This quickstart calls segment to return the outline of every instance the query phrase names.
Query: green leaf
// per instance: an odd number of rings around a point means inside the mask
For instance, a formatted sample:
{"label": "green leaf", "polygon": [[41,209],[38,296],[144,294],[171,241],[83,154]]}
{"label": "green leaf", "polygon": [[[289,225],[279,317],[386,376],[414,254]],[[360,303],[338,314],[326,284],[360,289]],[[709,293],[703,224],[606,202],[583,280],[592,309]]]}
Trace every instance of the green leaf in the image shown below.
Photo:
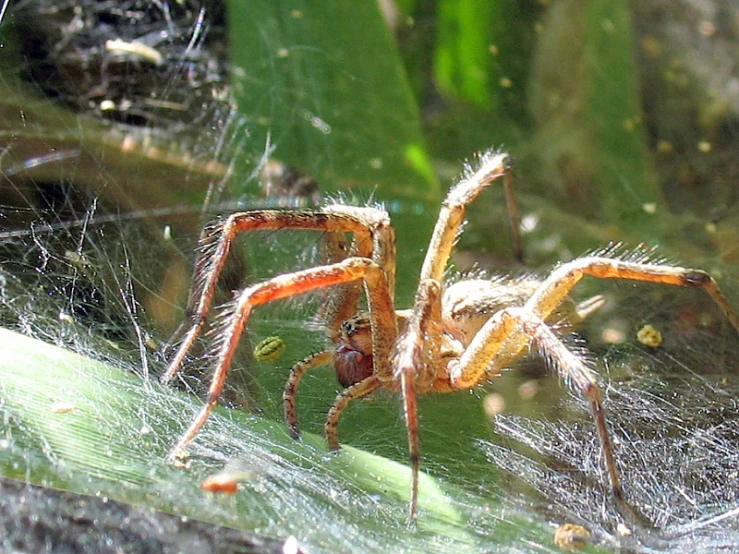
{"label": "green leaf", "polygon": [[[559,207],[586,221],[599,221],[612,237],[622,240],[634,231],[641,237],[661,236],[670,220],[665,212],[660,219],[654,216],[656,211],[664,212],[664,203],[654,170],[643,127],[639,77],[629,2],[597,0],[584,5],[577,1],[565,1],[552,6],[544,18],[533,65],[529,104],[537,125],[532,141],[527,146],[529,163],[537,168],[539,184],[538,192],[542,198],[556,197]],[[633,238],[636,243],[645,239]]]}
{"label": "green leaf", "polygon": [[452,96],[458,96],[483,108],[490,108],[495,102],[491,82],[495,75],[490,70],[493,58],[490,52],[492,22],[496,16],[496,2],[489,2],[442,0],[438,7],[438,36],[434,62],[436,80],[441,91]]}
{"label": "green leaf", "polygon": [[597,180],[598,194],[603,200],[604,220],[616,222],[624,229],[635,228],[646,234],[661,234],[664,223],[653,216],[653,210],[664,203],[652,165],[653,161],[645,143],[639,77],[630,4],[625,1],[600,0],[589,3],[584,22],[586,31],[583,58],[587,99],[585,116],[590,123],[591,136],[600,155],[597,159],[599,180]]}
{"label": "green leaf", "polygon": [[410,198],[437,201],[439,193],[438,183],[426,158],[418,112],[391,34],[378,9],[377,3],[372,1],[298,3],[293,10],[274,2],[246,2],[235,0],[230,3],[231,61],[238,70],[233,80],[240,109],[250,119],[250,142],[258,149],[269,143],[274,146],[274,157],[307,170],[328,190],[376,187],[378,198]]}

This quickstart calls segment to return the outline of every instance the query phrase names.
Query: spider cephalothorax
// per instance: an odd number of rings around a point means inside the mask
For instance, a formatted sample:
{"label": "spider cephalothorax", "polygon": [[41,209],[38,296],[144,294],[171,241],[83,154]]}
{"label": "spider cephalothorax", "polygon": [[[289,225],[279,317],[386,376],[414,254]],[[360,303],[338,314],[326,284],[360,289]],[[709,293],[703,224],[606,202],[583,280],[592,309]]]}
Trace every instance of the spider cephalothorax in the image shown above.
{"label": "spider cephalothorax", "polygon": [[[420,453],[415,395],[430,391],[445,392],[471,388],[496,376],[534,342],[547,359],[589,402],[602,448],[604,462],[613,495],[620,501],[621,488],[597,383],[582,353],[569,349],[551,326],[562,320],[575,324],[601,304],[599,296],[576,306],[568,297],[572,288],[586,275],[602,279],[625,279],[699,288],[707,292],[739,332],[739,322],[712,278],[701,270],[686,269],[653,262],[643,255],[614,255],[614,249],[558,265],[547,278],[539,281],[469,279],[448,285],[443,278],[467,205],[483,190],[502,177],[514,232],[514,244],[519,245],[508,155],[490,151],[481,156],[477,169],[469,168],[460,182],[451,189],[443,203],[422,268],[414,304],[410,310],[396,310],[393,301],[396,259],[394,235],[388,214],[382,209],[333,204],[316,211],[292,210],[260,210],[233,214],[204,233],[188,308],[191,317],[184,322],[176,336],[180,344],[162,380],[168,381],[175,375],[206,321],[219,276],[234,238],[239,232],[255,230],[308,229],[325,233],[327,264],[274,277],[243,289],[222,316],[216,366],[205,405],[171,452],[175,455],[193,439],[218,401],[241,334],[254,307],[317,289],[328,290],[321,313],[335,346],[298,362],[292,369],[283,396],[287,426],[295,437],[299,434],[294,399],[301,376],[310,368],[333,363],[340,382],[346,387],[337,397],[327,416],[325,431],[330,448],[339,448],[336,430],[339,417],[350,401],[367,395],[380,388],[398,392],[402,396],[412,470],[409,518],[416,518]],[[357,314],[362,285],[367,299],[367,313]]]}

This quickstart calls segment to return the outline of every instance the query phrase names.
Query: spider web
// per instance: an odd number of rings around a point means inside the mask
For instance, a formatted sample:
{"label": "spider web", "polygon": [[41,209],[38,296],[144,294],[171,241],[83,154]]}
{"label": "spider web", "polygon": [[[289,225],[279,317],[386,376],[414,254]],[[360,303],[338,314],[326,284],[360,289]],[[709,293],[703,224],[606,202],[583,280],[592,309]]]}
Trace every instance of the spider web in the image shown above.
{"label": "spider web", "polygon": [[[293,534],[309,550],[431,551],[488,550],[502,547],[521,552],[555,551],[550,536],[553,525],[572,520],[589,528],[601,545],[642,550],[730,550],[737,542],[737,475],[736,338],[700,295],[654,287],[583,284],[583,298],[594,291],[610,294],[609,304],[583,330],[604,384],[609,425],[618,439],[617,453],[628,500],[652,523],[655,531],[624,538],[613,525],[618,516],[603,494],[598,448],[587,411],[537,362],[525,363],[496,382],[469,393],[423,398],[421,405],[423,465],[433,479],[423,480],[419,531],[413,536],[405,531],[407,473],[404,431],[397,398],[387,393],[352,407],[342,422],[340,439],[350,446],[337,456],[328,455],[318,433],[337,388],[328,369],[307,377],[297,401],[306,441],[294,444],[283,431],[279,403],[287,365],[326,344],[322,333],[303,329],[316,311],[316,301],[297,300],[261,312],[250,333],[254,340],[277,334],[288,344],[288,354],[276,362],[254,362],[244,347],[244,377],[227,401],[247,411],[219,411],[196,441],[190,473],[166,467],[161,460],[199,406],[196,396],[158,387],[151,378],[164,365],[158,350],[177,319],[183,289],[169,297],[163,283],[168,275],[189,276],[189,264],[202,220],[203,188],[212,187],[214,205],[232,165],[243,156],[244,128],[228,103],[192,102],[198,133],[164,107],[151,112],[122,109],[120,98],[111,96],[117,108],[107,115],[145,130],[129,134],[138,145],[153,141],[153,149],[141,149],[134,165],[161,160],[185,193],[155,213],[156,202],[136,205],[115,190],[116,172],[96,160],[90,170],[81,152],[87,145],[79,124],[42,99],[41,107],[55,113],[63,142],[27,133],[28,141],[42,144],[31,150],[10,150],[3,159],[3,175],[13,188],[2,202],[2,319],[4,327],[63,349],[59,351],[8,337],[23,352],[37,351],[49,377],[2,379],[5,425],[2,446],[3,475],[79,492],[101,495],[284,539]],[[244,246],[251,279],[313,265],[321,237],[267,234]],[[420,215],[418,206],[399,200],[390,207],[402,244],[401,303],[408,306],[436,207]],[[127,7],[154,6],[167,27],[178,30],[166,47],[207,55],[206,36],[217,37],[217,24],[193,8],[187,17],[175,11],[182,4],[131,3]],[[236,497],[207,497],[196,488],[202,477],[225,469],[246,477]],[[652,350],[636,343],[632,331],[645,323],[669,327],[664,346]],[[689,264],[724,273],[721,283],[736,308],[737,280],[718,260],[689,259]],[[5,105],[4,126],[9,129],[21,110],[34,114],[19,85],[4,76],[17,101]],[[511,409],[491,422],[483,416],[483,403],[489,393],[502,393]],[[89,421],[71,424],[50,416],[56,403]],[[153,81],[164,101],[186,103],[175,86]],[[57,18],[74,3],[24,3],[22,7],[42,8]],[[336,172],[335,151],[319,142],[318,152]],[[614,344],[602,338],[607,328],[625,332],[627,338]],[[113,126],[114,150],[122,151],[128,137]],[[13,354],[18,367],[38,366],[40,361]],[[200,376],[187,377],[185,389],[202,391]],[[539,391],[531,400],[518,392],[534,381]],[[182,207],[190,190],[197,190],[197,208]],[[269,147],[257,140],[253,167]],[[154,169],[139,178],[149,185],[162,174]],[[184,170],[174,161],[183,157],[200,163]],[[546,249],[536,232],[530,238],[537,253]],[[96,185],[80,186],[76,178],[91,174]],[[536,231],[551,237],[557,232],[545,223]],[[213,159],[222,171],[200,171]],[[163,236],[168,225],[176,230],[174,242]],[[307,115],[300,110],[289,117],[300,120]],[[18,397],[23,388],[39,392]],[[68,105],[81,99],[69,92]]]}
{"label": "spider web", "polygon": [[[689,551],[696,548],[702,551],[730,551],[737,542],[737,496],[735,487],[726,485],[734,480],[738,459],[733,447],[739,431],[735,397],[736,350],[725,347],[714,350],[707,344],[713,337],[694,337],[690,344],[656,350],[636,345],[614,348],[607,352],[599,365],[601,378],[607,383],[604,397],[610,429],[615,437],[617,456],[627,499],[637,511],[643,527],[632,529],[637,537],[621,537],[612,522],[625,520],[603,494],[601,469],[597,463],[599,447],[586,417],[577,421],[566,420],[557,425],[513,415],[498,416],[494,422],[498,435],[508,440],[481,443],[489,458],[508,470],[515,482],[521,476],[527,487],[535,489],[551,513],[585,526],[614,543],[634,543],[647,550]],[[571,399],[563,403],[571,409],[582,402]],[[725,345],[731,344],[730,331],[723,340]]]}

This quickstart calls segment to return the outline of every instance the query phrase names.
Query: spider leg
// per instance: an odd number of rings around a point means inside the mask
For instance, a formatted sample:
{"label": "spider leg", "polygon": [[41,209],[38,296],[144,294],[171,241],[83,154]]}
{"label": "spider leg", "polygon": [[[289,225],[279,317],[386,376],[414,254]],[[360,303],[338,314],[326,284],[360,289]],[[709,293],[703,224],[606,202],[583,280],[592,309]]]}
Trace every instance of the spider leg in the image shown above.
{"label": "spider leg", "polygon": [[215,291],[215,287],[227,257],[233,237],[229,238],[226,234],[228,230],[225,222],[217,221],[204,227],[198,242],[198,255],[194,267],[191,287],[189,292],[183,320],[170,338],[165,348],[165,352],[176,344],[180,345],[170,362],[167,369],[160,379],[163,384],[169,382],[176,373],[189,350],[205,324],[206,319]]}
{"label": "spider leg", "polygon": [[619,476],[614,458],[612,444],[605,420],[600,391],[595,378],[580,356],[568,350],[540,316],[525,307],[504,309],[493,315],[479,331],[455,366],[451,367],[451,382],[459,388],[470,388],[484,380],[488,376],[495,376],[533,340],[561,374],[578,389],[589,402],[603,454],[605,465],[613,495],[620,504],[622,494]]}
{"label": "spider leg", "polygon": [[[655,264],[647,264],[593,256],[578,259],[562,265],[550,274],[524,305],[523,310],[545,320],[568,295],[574,286],[586,275],[604,279],[624,279],[698,288],[705,290],[719,307],[735,329],[739,332],[739,320],[730,307],[725,297],[714,280],[705,271]],[[516,322],[495,314],[477,333],[459,360],[459,369],[452,380],[459,388],[469,388],[484,380],[486,374],[495,375],[521,352],[528,345],[529,339]]]}
{"label": "spider leg", "polygon": [[509,208],[515,253],[518,259],[522,258],[517,211],[513,191],[513,175],[511,171],[511,159],[506,153],[488,152],[482,156],[480,168],[473,173],[468,171],[467,177],[452,188],[444,201],[435,227],[421,272],[421,280],[430,278],[441,282],[455,241],[462,225],[466,206],[477,197],[479,193],[501,177],[503,177],[506,197]]}
{"label": "spider leg", "polygon": [[363,397],[369,394],[382,386],[382,382],[374,375],[373,375],[343,390],[336,398],[328,413],[324,428],[325,433],[330,449],[337,451],[340,447],[337,435],[337,427],[339,419],[343,411],[352,400]]}
{"label": "spider leg", "polygon": [[563,300],[577,283],[586,275],[602,279],[622,279],[696,288],[704,290],[722,311],[734,328],[739,332],[739,320],[713,278],[706,271],[656,264],[641,263],[595,256],[589,256],[564,264],[552,272],[527,302],[525,307],[545,319]]}
{"label": "spider leg", "polygon": [[304,373],[310,369],[324,365],[331,364],[334,358],[334,350],[326,350],[309,356],[294,365],[291,371],[283,393],[283,405],[286,424],[291,435],[294,439],[298,439],[300,435],[295,406],[295,399],[297,392],[297,388]]}
{"label": "spider leg", "polygon": [[586,275],[607,279],[626,279],[700,288],[706,291],[721,309],[734,327],[739,332],[739,321],[713,279],[703,271],[656,264],[647,264],[594,256],[579,259],[561,266],[546,279],[523,307],[502,310],[493,315],[474,337],[456,364],[450,367],[452,384],[459,388],[471,388],[488,377],[497,375],[509,362],[516,358],[532,339],[536,340],[561,373],[567,376],[590,402],[602,448],[606,467],[614,496],[620,501],[622,495],[609,437],[604,419],[599,390],[591,373],[579,358],[568,351],[546,326],[544,321],[567,296],[576,283]]}
{"label": "spider leg", "polygon": [[396,379],[399,383],[406,425],[411,471],[411,487],[409,507],[409,522],[413,525],[417,517],[418,503],[418,490],[420,467],[420,454],[416,393],[432,389],[439,379],[436,373],[439,364],[441,344],[441,287],[438,281],[431,279],[426,279],[419,284],[415,305],[408,326],[398,346],[395,357]]}
{"label": "spider leg", "polygon": [[[356,313],[362,291],[361,283],[351,282],[335,286],[333,290],[321,293],[321,300],[315,317],[316,321],[323,322],[331,335],[335,335],[342,322]],[[365,245],[363,241],[356,241],[353,245],[349,244],[345,233],[326,233],[324,239],[324,257],[327,264],[337,263],[349,257],[359,256],[368,257],[371,249],[363,251],[361,247]]]}
{"label": "spider leg", "polygon": [[253,308],[259,305],[307,292],[356,280],[364,280],[367,292],[372,329],[373,357],[375,374],[388,380],[392,378],[390,362],[390,352],[396,337],[396,320],[384,270],[369,258],[347,258],[341,262],[282,275],[254,285],[242,291],[223,319],[223,331],[219,334],[220,342],[217,355],[217,363],[205,404],[170,453],[172,459],[189,444],[205,422],[218,401],[242,333]]}
{"label": "spider leg", "polygon": [[409,460],[411,467],[411,486],[408,510],[408,521],[411,526],[415,525],[418,509],[418,497],[420,466],[420,449],[418,431],[418,416],[415,375],[413,367],[405,365],[400,369],[400,378],[401,394],[403,401],[403,408],[405,419],[409,452]]}
{"label": "spider leg", "polygon": [[[330,263],[335,263],[347,257],[363,257],[370,258],[382,268],[386,275],[390,297],[394,299],[396,267],[396,256],[395,233],[388,215],[385,211],[368,207],[357,207],[335,204],[324,207],[324,211],[329,214],[335,214],[340,217],[353,219],[362,225],[364,232],[354,231],[355,241],[348,255],[342,242],[344,232],[328,234],[326,244]],[[335,332],[343,322],[356,314],[358,299],[358,287],[353,284],[347,284],[339,287],[340,292],[329,296],[319,315],[326,322],[329,329]]]}
{"label": "spider leg", "polygon": [[582,357],[568,349],[551,329],[541,318],[522,309],[519,309],[518,316],[520,324],[525,334],[533,340],[555,369],[583,395],[589,403],[596,428],[612,493],[620,504],[622,497],[622,493],[618,471],[615,462],[612,443],[606,424],[602,402],[600,388],[594,375],[588,368]]}
{"label": "spider leg", "polygon": [[482,156],[480,167],[474,172],[468,171],[466,178],[452,188],[444,201],[434,229],[420,275],[420,283],[410,324],[398,346],[395,360],[396,374],[403,402],[408,437],[410,461],[412,470],[411,497],[409,508],[409,521],[413,524],[417,515],[418,484],[420,467],[420,450],[418,440],[418,430],[416,392],[432,389],[435,381],[434,370],[439,361],[440,343],[441,299],[440,284],[454,244],[462,224],[466,207],[486,188],[499,178],[503,177],[512,231],[515,254],[518,259],[522,259],[517,210],[513,193],[513,180],[510,157],[506,153],[488,152]]}
{"label": "spider leg", "polygon": [[[388,274],[389,286],[394,286],[395,262],[394,235],[386,212],[372,208],[357,208],[337,206],[327,206],[324,212],[313,212],[265,210],[232,214],[222,222],[206,227],[199,242],[199,253],[193,276],[193,283],[186,310],[187,316],[169,343],[181,342],[161,379],[163,383],[169,382],[177,373],[185,358],[204,326],[215,295],[216,287],[233,242],[239,233],[246,231],[296,229],[323,231],[334,237],[329,246],[332,251],[337,248],[336,234],[352,232],[356,236],[352,255],[374,259]],[[334,313],[328,313],[329,324],[338,327],[344,314],[334,307]],[[358,295],[346,302],[338,301],[334,304],[354,313]],[[335,252],[329,252],[329,256],[336,256]]]}

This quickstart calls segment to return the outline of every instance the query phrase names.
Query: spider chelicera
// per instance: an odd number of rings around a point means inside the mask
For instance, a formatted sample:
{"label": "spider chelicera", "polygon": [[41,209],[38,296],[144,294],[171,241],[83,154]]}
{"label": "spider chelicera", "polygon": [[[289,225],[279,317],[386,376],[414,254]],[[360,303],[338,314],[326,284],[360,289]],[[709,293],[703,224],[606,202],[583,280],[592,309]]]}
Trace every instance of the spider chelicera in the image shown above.
{"label": "spider chelicera", "polygon": [[[564,317],[575,322],[599,306],[598,297],[567,311],[570,290],[586,275],[604,279],[625,279],[705,289],[739,333],[739,321],[713,279],[706,272],[649,262],[645,257],[592,255],[559,265],[544,280],[522,287],[521,282],[477,279],[445,283],[444,274],[468,204],[497,179],[503,179],[515,237],[517,233],[509,155],[492,151],[481,155],[476,169],[468,167],[461,181],[452,188],[443,203],[421,271],[413,308],[396,311],[394,300],[396,257],[394,233],[388,214],[383,209],[332,204],[315,211],[297,210],[263,210],[235,213],[204,230],[188,306],[189,315],[175,335],[180,344],[161,380],[168,383],[177,373],[207,319],[218,280],[235,236],[244,231],[294,229],[314,230],[325,233],[327,264],[278,276],[242,289],[222,315],[223,326],[218,334],[217,360],[206,403],[170,453],[174,457],[192,441],[217,403],[246,322],[255,306],[328,287],[321,313],[334,346],[298,362],[291,370],[283,395],[286,423],[295,438],[299,434],[294,401],[299,381],[308,369],[332,363],[343,388],[328,413],[324,431],[331,449],[339,448],[336,429],[339,417],[350,402],[383,387],[402,396],[412,472],[409,512],[411,522],[416,519],[420,457],[416,395],[428,392],[450,392],[470,388],[500,375],[503,369],[535,343],[548,360],[589,402],[601,447],[611,492],[620,503],[622,492],[597,380],[581,353],[568,349],[550,325]],[[363,288],[367,299],[367,312],[357,312]]]}

